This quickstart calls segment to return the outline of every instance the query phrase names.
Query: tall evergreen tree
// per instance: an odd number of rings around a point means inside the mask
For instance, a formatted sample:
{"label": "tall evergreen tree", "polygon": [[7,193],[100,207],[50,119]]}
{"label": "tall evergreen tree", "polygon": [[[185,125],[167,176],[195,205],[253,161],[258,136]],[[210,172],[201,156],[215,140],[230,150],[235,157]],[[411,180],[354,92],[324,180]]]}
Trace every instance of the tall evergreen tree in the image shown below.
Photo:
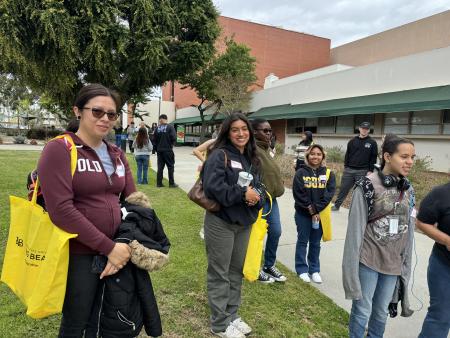
{"label": "tall evergreen tree", "polygon": [[152,86],[160,85],[169,80],[175,80],[198,69],[210,59],[215,52],[214,43],[220,31],[217,21],[217,12],[211,0],[194,1],[188,0],[78,0],[71,1],[55,0],[0,0],[0,71],[12,74],[33,90],[40,92],[68,113],[76,93],[85,83],[99,82],[118,91],[124,103],[134,97],[142,97]]}

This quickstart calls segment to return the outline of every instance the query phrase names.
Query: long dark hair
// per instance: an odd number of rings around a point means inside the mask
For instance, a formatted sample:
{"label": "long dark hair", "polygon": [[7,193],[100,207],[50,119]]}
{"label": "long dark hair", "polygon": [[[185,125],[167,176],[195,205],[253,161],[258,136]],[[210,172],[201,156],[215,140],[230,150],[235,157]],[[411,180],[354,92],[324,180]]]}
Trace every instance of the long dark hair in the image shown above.
{"label": "long dark hair", "polygon": [[410,144],[414,146],[414,144],[412,140],[406,138],[398,137],[397,135],[393,134],[387,134],[384,139],[384,141],[381,147],[382,148],[381,153],[381,170],[383,170],[385,166],[386,163],[384,158],[384,154],[387,153],[391,155],[391,156],[398,151],[398,146],[401,144]]}
{"label": "long dark hair", "polygon": [[247,127],[249,131],[249,142],[245,145],[244,154],[250,161],[252,165],[255,169],[259,169],[260,162],[256,152],[256,146],[253,129],[249,121],[245,115],[241,113],[233,113],[225,119],[222,124],[220,131],[216,140],[209,148],[207,152],[211,152],[217,149],[223,148],[227,145],[231,144],[229,137],[231,126],[234,122],[240,120],[246,123]]}
{"label": "long dark hair", "polygon": [[306,131],[302,134],[305,134],[306,138],[306,140],[302,140],[299,144],[299,145],[304,146],[310,146],[313,142],[313,135],[311,131]]}
{"label": "long dark hair", "polygon": [[148,135],[147,130],[146,128],[140,128],[136,137],[136,142],[137,148],[143,148],[143,146],[149,143],[149,139]]}

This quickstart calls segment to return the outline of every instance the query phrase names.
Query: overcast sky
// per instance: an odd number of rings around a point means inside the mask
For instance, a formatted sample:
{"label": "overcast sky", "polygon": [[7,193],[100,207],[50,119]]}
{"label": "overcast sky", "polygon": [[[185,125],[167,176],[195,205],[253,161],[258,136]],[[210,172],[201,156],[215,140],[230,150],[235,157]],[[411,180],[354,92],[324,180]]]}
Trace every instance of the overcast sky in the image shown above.
{"label": "overcast sky", "polygon": [[450,0],[315,0],[212,0],[222,15],[230,17],[279,27],[331,39],[332,48],[334,47],[426,17],[450,9]]}

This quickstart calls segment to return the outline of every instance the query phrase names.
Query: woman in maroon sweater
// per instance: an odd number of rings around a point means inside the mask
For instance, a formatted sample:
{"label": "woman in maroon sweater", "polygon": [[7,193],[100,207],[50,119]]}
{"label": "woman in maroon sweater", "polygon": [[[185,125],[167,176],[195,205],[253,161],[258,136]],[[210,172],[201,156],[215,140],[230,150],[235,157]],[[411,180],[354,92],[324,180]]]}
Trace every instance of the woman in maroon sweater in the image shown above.
{"label": "woman in maroon sweater", "polygon": [[[38,165],[38,172],[48,213],[54,224],[68,232],[78,234],[77,238],[71,240],[68,278],[59,337],[89,337],[97,331],[95,318],[91,314],[103,277],[114,274],[126,264],[130,256],[130,249],[127,244],[115,243],[112,239],[121,221],[120,201],[136,190],[128,163],[123,152],[117,147],[104,141],[105,136],[110,132],[119,116],[117,112],[120,102],[116,93],[99,84],[91,84],[82,88],[75,101],[73,111],[81,123],[76,134],[68,133],[73,139],[78,153],[77,167],[73,176],[71,175],[70,146],[62,139],[50,142],[44,149]],[[107,255],[107,264],[103,271],[94,271],[93,262],[96,255]]]}

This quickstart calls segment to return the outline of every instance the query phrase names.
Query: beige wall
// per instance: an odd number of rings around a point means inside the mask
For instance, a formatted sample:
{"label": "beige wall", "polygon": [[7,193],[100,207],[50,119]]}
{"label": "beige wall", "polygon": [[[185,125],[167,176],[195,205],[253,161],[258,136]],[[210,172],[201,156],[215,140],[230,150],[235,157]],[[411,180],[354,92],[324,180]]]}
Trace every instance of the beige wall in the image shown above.
{"label": "beige wall", "polygon": [[279,81],[286,81],[286,78],[275,81],[273,87],[253,93],[250,111],[256,111],[261,108],[286,104],[300,104],[344,98],[393,92],[446,85],[450,84],[450,47],[438,49],[379,62],[372,64],[343,70],[278,86],[275,84]]}
{"label": "beige wall", "polygon": [[450,10],[438,14],[395,28],[331,49],[331,64],[336,63],[357,66],[369,64],[380,61],[417,53],[443,47],[450,46]]}
{"label": "beige wall", "polygon": [[[149,127],[154,123],[158,123],[159,110],[161,114],[166,114],[168,117],[168,122],[174,121],[175,117],[175,102],[161,101],[161,106],[159,109],[159,101],[149,101],[143,105],[139,105],[138,108],[139,111],[149,113],[149,115],[144,117],[144,121]],[[137,125],[142,121],[135,117],[135,124]]]}

